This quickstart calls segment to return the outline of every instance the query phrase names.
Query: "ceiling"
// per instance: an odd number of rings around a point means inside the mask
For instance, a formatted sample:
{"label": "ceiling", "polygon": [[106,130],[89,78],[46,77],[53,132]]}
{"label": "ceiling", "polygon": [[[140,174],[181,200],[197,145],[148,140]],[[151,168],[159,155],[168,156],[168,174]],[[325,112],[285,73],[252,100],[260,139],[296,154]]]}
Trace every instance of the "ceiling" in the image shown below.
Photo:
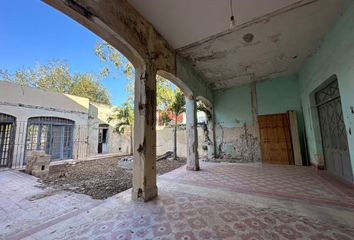
{"label": "ceiling", "polygon": [[229,0],[128,0],[147,20],[151,22],[164,38],[176,49],[178,53],[190,60],[197,70],[203,75],[213,89],[217,89],[240,85],[259,80],[292,74],[299,71],[307,58],[317,50],[325,34],[334,23],[336,18],[341,14],[345,6],[346,0],[233,0],[233,6],[236,22],[236,28],[229,30],[230,11]]}

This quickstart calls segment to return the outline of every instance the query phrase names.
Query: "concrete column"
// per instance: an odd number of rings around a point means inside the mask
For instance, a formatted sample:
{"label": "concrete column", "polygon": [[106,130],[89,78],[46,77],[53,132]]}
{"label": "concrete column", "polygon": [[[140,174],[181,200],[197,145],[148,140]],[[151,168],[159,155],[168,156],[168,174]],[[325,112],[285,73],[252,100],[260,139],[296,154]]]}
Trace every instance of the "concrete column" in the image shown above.
{"label": "concrete column", "polygon": [[216,122],[214,108],[212,108],[211,111],[212,117],[211,122],[212,120],[212,133],[213,137],[212,135],[213,146],[214,156],[213,156],[215,159],[218,158],[217,146],[216,139]]}
{"label": "concrete column", "polygon": [[156,197],[158,192],[156,184],[156,71],[152,66],[148,66],[147,69],[143,70],[136,69],[135,86],[135,108],[134,112],[135,116],[134,127],[134,146],[133,181],[132,199],[138,200],[148,201]]}
{"label": "concrete column", "polygon": [[187,97],[185,98],[186,104],[186,116],[187,144],[187,170],[191,170],[196,171],[200,170],[199,164],[198,149],[198,144],[197,123],[197,108],[195,99],[192,95],[192,97]]}

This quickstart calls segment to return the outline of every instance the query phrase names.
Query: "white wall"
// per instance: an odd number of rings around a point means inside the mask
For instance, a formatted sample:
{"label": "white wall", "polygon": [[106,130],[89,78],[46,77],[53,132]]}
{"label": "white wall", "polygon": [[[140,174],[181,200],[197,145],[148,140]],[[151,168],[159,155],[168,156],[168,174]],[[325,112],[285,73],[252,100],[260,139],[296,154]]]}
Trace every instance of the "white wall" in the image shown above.
{"label": "white wall", "polygon": [[89,112],[89,119],[88,124],[89,134],[88,132],[89,138],[88,142],[89,144],[89,156],[98,155],[98,140],[99,124],[109,124],[108,139],[109,146],[108,153],[119,153],[123,155],[130,153],[130,133],[126,132],[123,134],[119,134],[114,131],[115,122],[109,122],[108,118],[112,115],[114,107],[102,104],[94,103],[90,103]]}
{"label": "white wall", "polygon": [[[22,163],[24,154],[25,141],[27,121],[30,117],[37,117],[41,116],[48,117],[57,117],[69,119],[75,122],[74,138],[77,138],[79,126],[82,133],[87,133],[88,112],[89,104],[89,99],[68,95],[60,94],[28,87],[24,87],[8,82],[0,81],[0,113],[4,113],[16,117],[17,127],[16,132],[14,156],[14,165]],[[74,145],[73,154],[75,158],[84,158],[86,154],[86,147],[84,142]],[[85,135],[81,136],[85,139]]]}
{"label": "white wall", "polygon": [[[174,129],[170,127],[168,127],[161,129],[157,130],[156,137],[156,153],[157,155],[161,155],[167,152],[168,151],[173,151],[173,149]],[[186,129],[179,128],[177,132],[177,155],[180,157],[186,157],[187,155],[187,142]],[[203,131],[201,127],[198,127],[198,148],[199,156],[207,156],[207,151],[202,150],[202,146],[204,142],[204,136]]]}

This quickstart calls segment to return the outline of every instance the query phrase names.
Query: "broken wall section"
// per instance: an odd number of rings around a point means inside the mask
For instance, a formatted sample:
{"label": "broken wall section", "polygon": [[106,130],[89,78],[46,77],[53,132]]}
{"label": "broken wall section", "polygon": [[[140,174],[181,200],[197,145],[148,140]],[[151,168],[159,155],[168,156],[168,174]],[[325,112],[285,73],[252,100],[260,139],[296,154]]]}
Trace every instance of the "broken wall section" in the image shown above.
{"label": "broken wall section", "polygon": [[[239,87],[236,87],[214,91],[214,98],[216,122],[216,141],[219,158],[227,159],[231,160],[252,162],[261,160],[261,154],[259,138],[259,129],[256,116],[288,112],[288,110],[296,110],[299,127],[300,140],[302,136],[303,125],[301,104],[300,100],[298,79],[295,74],[290,76],[256,82],[255,87],[250,84]],[[252,101],[252,94],[254,96]]]}

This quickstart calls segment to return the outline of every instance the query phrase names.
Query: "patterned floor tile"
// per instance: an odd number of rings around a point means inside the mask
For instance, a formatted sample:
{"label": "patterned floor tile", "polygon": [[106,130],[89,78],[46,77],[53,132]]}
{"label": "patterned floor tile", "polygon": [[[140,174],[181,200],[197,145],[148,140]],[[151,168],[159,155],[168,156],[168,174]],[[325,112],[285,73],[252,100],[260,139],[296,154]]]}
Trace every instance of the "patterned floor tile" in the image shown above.
{"label": "patterned floor tile", "polygon": [[[5,223],[0,222],[0,238],[9,239],[43,239],[47,240],[56,239],[101,239],[181,239],[185,240],[206,239],[246,240],[251,239],[324,239],[341,240],[354,239],[354,224],[344,223],[325,214],[320,218],[316,215],[304,215],[281,205],[270,204],[269,207],[261,207],[257,205],[223,199],[223,196],[209,196],[199,192],[215,189],[221,189],[237,199],[239,192],[245,192],[255,199],[267,196],[270,202],[281,201],[274,199],[279,197],[293,201],[302,201],[306,209],[310,209],[319,202],[325,206],[318,208],[325,213],[341,206],[354,222],[354,209],[351,205],[353,190],[324,175],[319,174],[311,169],[282,166],[278,166],[203,164],[203,171],[199,172],[186,171],[184,167],[159,178],[168,183],[159,185],[159,197],[152,201],[145,203],[130,200],[130,191],[126,191],[95,205],[90,205],[94,200],[71,195],[69,202],[61,203],[66,200],[63,195],[57,194],[31,202],[34,206],[23,209],[14,201],[12,208],[18,212],[8,213],[6,217],[1,219],[11,219],[11,224],[23,226],[17,233],[6,231]],[[9,186],[7,191],[21,199],[15,191],[22,180],[28,189],[32,180],[24,178],[13,185],[10,181],[4,183],[1,192]],[[80,211],[58,212],[58,209],[67,209],[71,202]],[[186,192],[183,186],[188,186],[195,191]],[[35,217],[27,218],[29,213],[33,213]],[[0,205],[1,209],[6,210],[6,205]],[[28,225],[27,221],[33,221],[33,226]],[[31,197],[30,190],[24,196]],[[0,182],[4,181],[0,172]],[[185,185],[176,183],[182,181]],[[38,194],[37,189],[32,190]]]}
{"label": "patterned floor tile", "polygon": [[345,186],[322,172],[317,171],[310,167],[282,166],[277,165],[245,164],[202,164],[202,171],[191,174],[182,167],[170,173],[163,175],[160,179],[172,180],[182,183],[199,186],[219,188],[235,192],[254,194],[270,197],[281,198],[289,200],[302,201],[315,204],[328,205],[333,205],[343,207],[354,208],[354,193],[353,188]]}

